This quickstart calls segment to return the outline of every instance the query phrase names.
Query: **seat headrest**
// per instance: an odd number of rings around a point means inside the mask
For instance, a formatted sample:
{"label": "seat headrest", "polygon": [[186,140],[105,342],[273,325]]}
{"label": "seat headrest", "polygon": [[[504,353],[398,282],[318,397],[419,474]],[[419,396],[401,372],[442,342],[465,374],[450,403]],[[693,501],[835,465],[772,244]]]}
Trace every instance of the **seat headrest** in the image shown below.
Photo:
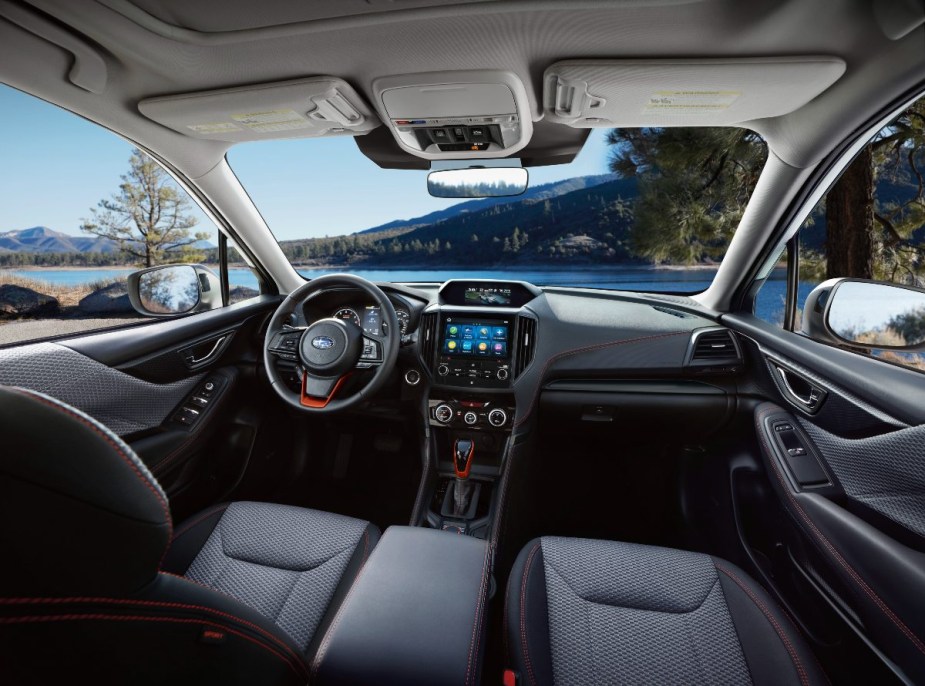
{"label": "seat headrest", "polygon": [[0,546],[6,563],[0,566],[0,596],[117,596],[134,592],[154,580],[173,530],[166,493],[131,449],[108,429],[80,411],[53,398],[27,389],[0,386]]}

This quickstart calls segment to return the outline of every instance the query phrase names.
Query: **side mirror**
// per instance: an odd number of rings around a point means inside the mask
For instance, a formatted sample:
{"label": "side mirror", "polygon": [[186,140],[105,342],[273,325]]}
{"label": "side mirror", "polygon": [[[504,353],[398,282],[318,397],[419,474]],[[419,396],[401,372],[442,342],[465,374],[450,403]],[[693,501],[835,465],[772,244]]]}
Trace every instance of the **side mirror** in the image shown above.
{"label": "side mirror", "polygon": [[222,305],[220,279],[213,271],[201,265],[167,265],[137,271],[128,276],[127,287],[130,302],[137,312],[150,317],[166,317],[209,310]]}
{"label": "side mirror", "polygon": [[841,346],[912,351],[925,350],[925,290],[913,287],[865,280],[841,278],[826,281],[815,288],[807,298],[803,313],[801,331],[812,339]]}

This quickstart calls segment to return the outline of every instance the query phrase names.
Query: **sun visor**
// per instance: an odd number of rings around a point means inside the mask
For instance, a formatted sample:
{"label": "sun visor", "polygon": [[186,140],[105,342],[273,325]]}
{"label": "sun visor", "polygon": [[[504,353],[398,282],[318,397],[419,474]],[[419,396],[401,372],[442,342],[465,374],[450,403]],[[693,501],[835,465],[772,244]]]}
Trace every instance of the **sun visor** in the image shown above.
{"label": "sun visor", "polygon": [[572,60],[557,62],[547,69],[544,76],[544,110],[546,120],[579,128],[603,127],[710,126],[736,125],[753,120],[784,115],[801,107],[832,85],[845,72],[845,64],[841,59],[830,57],[781,57],[769,58],[666,60]]}
{"label": "sun visor", "polygon": [[239,142],[272,139],[364,134],[380,125],[380,120],[352,87],[343,80],[331,77],[313,77],[297,80],[151,98],[140,102],[138,108],[144,116],[184,135],[200,139]]}

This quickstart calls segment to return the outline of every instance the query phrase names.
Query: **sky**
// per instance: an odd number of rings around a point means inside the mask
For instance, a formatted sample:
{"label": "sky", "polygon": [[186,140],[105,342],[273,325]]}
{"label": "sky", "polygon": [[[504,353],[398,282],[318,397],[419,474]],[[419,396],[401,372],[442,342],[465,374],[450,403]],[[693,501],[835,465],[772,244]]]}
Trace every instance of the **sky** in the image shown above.
{"label": "sky", "polygon": [[[408,219],[451,206],[460,201],[433,199],[427,194],[425,171],[382,170],[363,155],[350,137],[264,141],[235,145],[228,153],[229,162],[278,240],[348,234],[398,219]],[[126,172],[132,146],[116,135],[55,106],[0,84],[0,199],[0,232],[42,226],[73,235],[80,235],[79,225],[98,201],[117,191],[121,174]],[[577,159],[570,164],[529,169],[531,186],[583,175],[607,172],[607,149],[604,130],[594,130]],[[209,222],[199,211],[200,230],[209,230]]]}

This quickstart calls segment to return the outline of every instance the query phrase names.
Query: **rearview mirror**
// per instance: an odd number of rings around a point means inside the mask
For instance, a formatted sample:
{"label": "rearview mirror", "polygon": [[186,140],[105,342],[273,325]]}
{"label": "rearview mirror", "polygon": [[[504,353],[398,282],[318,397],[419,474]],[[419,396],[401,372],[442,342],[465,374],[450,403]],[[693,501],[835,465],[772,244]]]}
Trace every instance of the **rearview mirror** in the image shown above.
{"label": "rearview mirror", "polygon": [[208,310],[221,305],[221,284],[217,275],[209,269],[201,265],[168,265],[146,269],[132,273],[127,280],[127,288],[130,301],[135,310],[147,316],[158,317],[165,317]]}
{"label": "rearview mirror", "polygon": [[526,169],[518,167],[471,167],[460,169],[434,171],[429,173],[427,181],[428,191],[432,197],[444,198],[478,198],[514,196],[524,194],[528,185],[528,173]]}
{"label": "rearview mirror", "polygon": [[914,351],[925,349],[925,290],[908,286],[854,279],[831,279],[817,286],[806,299],[801,330],[810,337],[823,342],[867,348]]}

